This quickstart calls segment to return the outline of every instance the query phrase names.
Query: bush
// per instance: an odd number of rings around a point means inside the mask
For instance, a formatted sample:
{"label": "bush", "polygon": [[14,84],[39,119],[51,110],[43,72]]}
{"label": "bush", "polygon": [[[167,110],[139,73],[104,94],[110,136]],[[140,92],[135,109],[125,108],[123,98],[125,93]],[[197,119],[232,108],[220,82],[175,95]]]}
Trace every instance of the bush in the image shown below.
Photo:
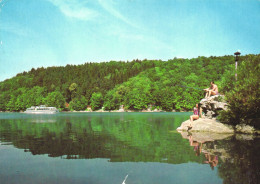
{"label": "bush", "polygon": [[[238,73],[238,77],[237,81],[234,81],[234,87],[226,93],[226,99],[229,103],[229,107],[228,111],[223,111],[220,117],[220,121],[234,125],[236,125],[246,120],[260,118],[260,80],[260,55],[254,56],[255,55],[250,55],[239,65],[237,75]],[[224,87],[229,85],[231,85],[227,83],[222,86]]]}

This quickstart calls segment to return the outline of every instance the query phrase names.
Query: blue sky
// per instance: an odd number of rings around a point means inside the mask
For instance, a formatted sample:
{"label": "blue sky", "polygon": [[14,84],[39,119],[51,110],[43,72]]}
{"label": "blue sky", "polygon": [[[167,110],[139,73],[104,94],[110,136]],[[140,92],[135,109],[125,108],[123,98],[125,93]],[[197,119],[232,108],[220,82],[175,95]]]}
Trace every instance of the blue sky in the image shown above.
{"label": "blue sky", "polygon": [[166,60],[176,57],[191,58],[199,56],[215,56],[230,55],[239,49],[242,54],[260,54],[260,0],[0,0],[0,82],[24,71],[28,71],[32,68],[54,66],[64,66],[68,64],[82,64],[86,62],[100,62],[114,60],[130,61],[134,59],[159,59]]}

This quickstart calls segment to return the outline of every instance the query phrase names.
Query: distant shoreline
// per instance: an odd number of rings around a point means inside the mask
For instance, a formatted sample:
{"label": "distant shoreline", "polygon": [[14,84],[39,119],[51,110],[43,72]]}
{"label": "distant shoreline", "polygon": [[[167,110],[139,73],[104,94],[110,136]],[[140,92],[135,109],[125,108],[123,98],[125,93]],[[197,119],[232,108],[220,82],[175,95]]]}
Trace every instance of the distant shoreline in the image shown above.
{"label": "distant shoreline", "polygon": [[[191,111],[174,111],[176,110],[170,111],[162,111],[164,110],[156,111],[140,110],[141,111],[135,110],[137,111],[133,110],[122,111],[116,110],[110,111],[98,110],[96,111],[59,111],[61,112],[78,113],[95,113],[99,112],[106,113],[118,113],[131,112],[129,113],[134,112],[139,112],[152,113],[157,112],[155,113],[166,112],[193,112]],[[17,111],[0,111],[0,113],[14,113]],[[19,113],[23,113],[26,111],[18,111],[20,112],[16,112]]]}
{"label": "distant shoreline", "polygon": [[63,112],[79,112],[83,113],[98,112],[119,112],[117,113],[124,112],[145,112],[149,113],[158,112],[193,112],[191,111],[178,111],[174,110],[170,111],[156,110],[158,109],[152,110],[121,110],[123,109],[117,110],[113,110],[109,111],[103,110],[99,109],[101,110],[93,111],[60,111]]}

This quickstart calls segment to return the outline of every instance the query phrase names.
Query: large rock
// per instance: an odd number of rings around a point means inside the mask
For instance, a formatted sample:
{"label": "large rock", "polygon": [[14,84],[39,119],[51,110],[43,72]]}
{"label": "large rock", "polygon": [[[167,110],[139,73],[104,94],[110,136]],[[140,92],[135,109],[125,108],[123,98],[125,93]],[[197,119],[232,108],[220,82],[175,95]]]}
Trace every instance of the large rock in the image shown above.
{"label": "large rock", "polygon": [[[212,122],[214,122],[216,118],[219,114],[219,112],[223,110],[226,111],[228,107],[228,103],[224,100],[224,96],[222,95],[216,95],[208,98],[202,99],[199,104],[199,105],[204,113],[206,118],[208,119],[212,119]],[[249,119],[247,120],[243,120],[245,121],[238,125],[236,125],[236,127],[234,129],[236,133],[249,134],[260,134],[260,119]],[[205,131],[205,127],[201,126],[195,124],[195,127],[193,127],[193,130],[201,131]],[[223,125],[227,127],[232,129],[230,126],[222,124]],[[212,127],[212,129],[215,129],[217,127]],[[186,128],[183,130],[187,130],[187,128]],[[217,122],[221,124],[221,123],[217,121]],[[199,123],[201,121],[200,119]],[[207,121],[210,122],[210,120]]]}
{"label": "large rock", "polygon": [[[188,131],[195,132],[193,131],[207,132],[224,133],[234,133],[234,130],[232,126],[227,125],[223,124],[216,120],[212,119],[204,118],[200,118],[200,119],[193,121],[192,125],[192,129]],[[177,131],[187,131],[188,129],[189,123],[190,125],[190,120],[187,120],[182,123],[180,127],[177,128]]]}
{"label": "large rock", "polygon": [[206,99],[202,99],[199,104],[207,118],[213,118],[219,115],[219,111],[223,110],[227,110],[228,105],[224,99],[224,96],[222,95],[214,95],[216,96],[212,96]]}

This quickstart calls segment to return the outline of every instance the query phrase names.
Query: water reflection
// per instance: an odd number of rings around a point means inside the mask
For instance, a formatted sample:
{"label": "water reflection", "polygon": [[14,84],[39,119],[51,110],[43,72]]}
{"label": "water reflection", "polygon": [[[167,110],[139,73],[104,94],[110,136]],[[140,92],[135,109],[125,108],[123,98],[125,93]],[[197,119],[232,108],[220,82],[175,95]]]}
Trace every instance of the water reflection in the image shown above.
{"label": "water reflection", "polygon": [[213,171],[215,166],[216,167],[218,163],[218,156],[216,155],[212,155],[209,153],[205,153],[205,158],[208,160],[204,162],[207,163],[210,165],[210,166]]}
{"label": "water reflection", "polygon": [[240,135],[205,133],[200,133],[196,132],[192,133],[186,132],[182,132],[182,137],[189,140],[190,146],[194,148],[194,152],[196,156],[203,154],[205,159],[204,163],[209,165],[211,169],[218,168],[219,177],[223,178],[223,183],[229,184],[232,183],[252,184],[256,184],[260,182],[260,159],[259,157],[260,139],[254,135]]}
{"label": "water reflection", "polygon": [[202,143],[204,142],[198,142],[193,140],[192,134],[190,134],[189,137],[190,146],[194,147],[194,151],[196,152],[196,156],[199,156],[202,150]]}
{"label": "water reflection", "polygon": [[[199,156],[202,152],[205,157],[206,161],[203,162],[209,164],[212,170],[214,170],[214,166],[215,168],[218,164],[218,155],[214,154],[213,154],[207,150],[207,145],[206,145],[202,143],[206,143],[207,140],[203,140],[199,141],[200,140],[194,140],[194,139],[191,133],[189,131],[188,133],[188,137],[190,144],[190,146],[194,147],[194,151],[197,157],[198,156]],[[212,141],[211,139],[210,141]]]}
{"label": "water reflection", "polygon": [[50,157],[59,157],[63,159],[77,159],[104,158],[112,162],[148,162],[167,163],[172,165],[181,164],[197,163],[203,166],[208,166],[210,172],[218,172],[219,177],[223,179],[223,183],[260,183],[259,169],[260,165],[259,155],[260,141],[258,137],[246,135],[240,135],[205,133],[194,132],[191,134],[187,132],[178,133],[174,131],[189,115],[174,114],[132,113],[113,113],[105,114],[93,113],[89,114],[65,113],[61,113],[54,116],[38,117],[33,121],[33,117],[17,114],[8,116],[0,119],[0,149],[3,144],[10,144],[34,155],[47,155]]}
{"label": "water reflection", "polygon": [[[192,155],[192,149],[185,157],[181,156],[183,152],[187,152],[188,144],[178,133],[170,133],[170,130],[174,130],[179,124],[172,123],[173,118],[177,122],[182,122],[186,117],[182,115],[178,117],[178,113],[171,117],[161,114],[145,114],[108,114],[104,116],[100,114],[72,114],[68,113],[55,116],[38,117],[34,118],[38,121],[42,119],[41,123],[36,123],[32,120],[31,116],[19,118],[10,118],[2,119],[0,126],[1,140],[7,142],[11,142],[15,147],[29,151],[34,155],[47,154],[51,157],[59,157],[67,159],[98,158],[109,158],[111,162],[122,162],[126,161],[137,162],[154,162],[177,163],[185,163],[192,161],[201,162],[200,159]],[[54,122],[50,123],[52,117]],[[47,122],[43,122],[45,117]]]}

